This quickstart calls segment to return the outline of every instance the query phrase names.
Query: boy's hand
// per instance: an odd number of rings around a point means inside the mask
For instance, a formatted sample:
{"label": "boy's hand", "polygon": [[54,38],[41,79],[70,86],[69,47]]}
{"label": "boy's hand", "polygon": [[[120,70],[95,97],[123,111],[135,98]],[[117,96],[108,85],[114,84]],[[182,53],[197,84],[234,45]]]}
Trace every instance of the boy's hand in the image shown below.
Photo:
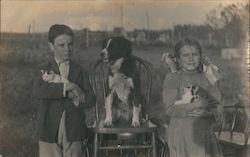
{"label": "boy's hand", "polygon": [[75,85],[72,90],[68,91],[68,98],[72,99],[74,102],[74,104],[77,108],[79,105],[79,103],[85,103],[85,95],[81,89],[76,85]]}
{"label": "boy's hand", "polygon": [[[71,82],[67,82],[69,83],[66,83],[66,90],[67,92],[71,91],[76,88],[77,88],[77,85]],[[78,86],[78,88],[79,88],[79,87]]]}
{"label": "boy's hand", "polygon": [[75,90],[74,88],[72,92],[74,92],[74,94],[78,97],[79,101],[79,102],[84,103],[85,103],[85,95],[83,91],[77,86],[76,86]]}

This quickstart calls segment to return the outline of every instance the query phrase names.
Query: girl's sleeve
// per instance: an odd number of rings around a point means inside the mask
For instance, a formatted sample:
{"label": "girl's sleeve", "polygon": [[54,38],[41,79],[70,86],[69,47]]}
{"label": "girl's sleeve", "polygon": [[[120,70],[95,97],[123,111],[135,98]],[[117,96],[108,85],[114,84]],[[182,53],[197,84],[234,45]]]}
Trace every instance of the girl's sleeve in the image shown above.
{"label": "girl's sleeve", "polygon": [[208,90],[211,95],[212,97],[213,95],[213,97],[219,104],[221,101],[221,93],[218,87],[218,82],[216,83],[215,84],[210,86]]}
{"label": "girl's sleeve", "polygon": [[162,91],[163,102],[165,106],[165,110],[167,115],[171,117],[180,116],[186,116],[187,113],[185,105],[174,105],[175,101],[179,99],[180,99],[179,88],[179,81],[180,81],[177,73],[170,73],[166,75],[163,86],[163,93]]}
{"label": "girl's sleeve", "polygon": [[221,97],[222,99],[221,93],[218,86],[218,82],[216,83],[215,84],[210,86],[208,90],[211,95],[215,99],[217,103],[215,104],[216,106],[215,105],[215,110],[213,110],[216,120],[218,124],[222,123],[223,119],[223,106],[221,102]]}

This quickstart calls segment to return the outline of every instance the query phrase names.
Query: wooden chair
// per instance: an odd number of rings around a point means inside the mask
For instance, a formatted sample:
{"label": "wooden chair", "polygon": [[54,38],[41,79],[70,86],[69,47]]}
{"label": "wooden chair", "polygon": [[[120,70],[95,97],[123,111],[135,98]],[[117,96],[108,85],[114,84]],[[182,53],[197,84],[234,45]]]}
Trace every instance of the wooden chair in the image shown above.
{"label": "wooden chair", "polygon": [[167,138],[166,135],[167,130],[168,126],[168,123],[161,121],[163,120],[155,119],[151,118],[150,120],[155,124],[156,124],[158,128],[157,133],[157,147],[158,157],[170,157],[168,145],[166,139]]}
{"label": "wooden chair", "polygon": [[242,105],[237,104],[233,106],[225,106],[224,109],[224,118],[223,123],[215,133],[221,144],[223,151],[223,153],[225,157],[234,155],[236,157],[247,157],[250,152],[250,144],[249,137],[250,131],[249,118],[249,114],[247,114],[247,112],[249,113],[249,106],[247,107],[242,106]]}
{"label": "wooden chair", "polygon": [[[109,128],[104,127],[104,120],[105,116],[104,105],[105,107],[104,100],[108,89],[107,84],[107,76],[108,70],[107,68],[101,59],[96,61],[96,62],[92,71],[91,78],[92,85],[97,98],[96,108],[96,121],[93,130],[95,135],[94,140],[94,157],[101,156],[111,156],[112,153],[120,153],[122,156],[124,153],[133,152],[133,155],[140,156],[139,153],[144,152],[151,155],[152,157],[156,157],[156,144],[155,133],[157,129],[156,125],[149,121],[147,112],[143,117],[144,123],[142,123],[140,127],[118,127],[114,126]],[[133,57],[136,61],[137,67],[139,71],[140,78],[141,84],[141,94],[146,98],[147,104],[150,104],[150,99],[152,82],[151,65],[150,63],[145,61],[138,57],[134,56]],[[117,155],[112,155],[117,157]],[[138,140],[138,136],[140,137]]]}

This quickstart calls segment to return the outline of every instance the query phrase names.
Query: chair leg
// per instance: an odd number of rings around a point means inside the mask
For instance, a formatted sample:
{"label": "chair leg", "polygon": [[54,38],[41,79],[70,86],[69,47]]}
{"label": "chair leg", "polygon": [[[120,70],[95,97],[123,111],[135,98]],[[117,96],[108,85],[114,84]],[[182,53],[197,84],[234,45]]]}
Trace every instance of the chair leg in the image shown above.
{"label": "chair leg", "polygon": [[98,151],[98,133],[95,133],[94,142],[94,157],[97,157]]}
{"label": "chair leg", "polygon": [[165,157],[165,146],[163,145],[160,149],[159,154],[160,152],[159,156],[161,157]]}
{"label": "chair leg", "polygon": [[250,147],[250,146],[247,145],[245,146],[241,149],[241,152],[240,150],[238,156],[245,157],[249,157]]}
{"label": "chair leg", "polygon": [[156,145],[155,136],[155,132],[152,132],[152,137],[150,138],[152,138],[151,140],[152,144],[151,142],[152,148],[152,156],[155,157],[156,157]]}

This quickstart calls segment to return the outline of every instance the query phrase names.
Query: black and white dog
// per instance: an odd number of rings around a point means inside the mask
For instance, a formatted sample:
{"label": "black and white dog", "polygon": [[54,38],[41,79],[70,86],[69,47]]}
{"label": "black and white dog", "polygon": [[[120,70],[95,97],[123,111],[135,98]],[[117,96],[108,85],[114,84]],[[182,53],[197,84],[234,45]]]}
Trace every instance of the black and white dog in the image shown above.
{"label": "black and white dog", "polygon": [[132,49],[132,45],[130,41],[125,38],[121,37],[112,37],[104,40],[102,48],[101,56],[103,60],[107,64],[109,68],[108,79],[108,86],[109,90],[106,96],[105,101],[105,107],[106,115],[104,124],[107,128],[111,126],[115,123],[118,124],[123,122],[130,124],[134,127],[140,126],[141,103],[140,102],[140,82],[138,70],[136,66],[135,60],[131,57]]}

